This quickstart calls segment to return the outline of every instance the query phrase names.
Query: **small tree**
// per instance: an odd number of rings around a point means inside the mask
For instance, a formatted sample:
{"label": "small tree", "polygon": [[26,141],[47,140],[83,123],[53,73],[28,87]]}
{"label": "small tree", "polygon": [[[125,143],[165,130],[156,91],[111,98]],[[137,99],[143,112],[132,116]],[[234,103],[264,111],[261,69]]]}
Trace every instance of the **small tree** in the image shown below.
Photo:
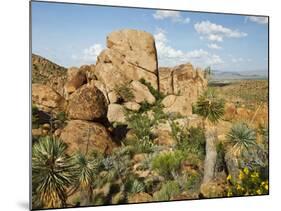
{"label": "small tree", "polygon": [[196,104],[195,109],[195,113],[203,117],[204,121],[204,127],[206,142],[206,155],[204,165],[204,175],[203,182],[207,182],[213,179],[217,155],[216,148],[217,133],[216,131],[215,124],[217,124],[224,114],[224,100],[217,97],[216,93],[212,90],[208,90],[202,94],[199,98]]}

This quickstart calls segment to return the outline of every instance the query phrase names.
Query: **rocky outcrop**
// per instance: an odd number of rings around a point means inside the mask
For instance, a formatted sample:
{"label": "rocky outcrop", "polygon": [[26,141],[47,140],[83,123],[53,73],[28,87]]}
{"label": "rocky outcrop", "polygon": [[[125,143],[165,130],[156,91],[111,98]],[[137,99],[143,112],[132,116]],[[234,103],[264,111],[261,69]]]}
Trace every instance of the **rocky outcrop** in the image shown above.
{"label": "rocky outcrop", "polygon": [[63,141],[68,144],[68,152],[71,153],[79,151],[85,154],[88,150],[89,154],[92,150],[96,150],[102,153],[110,153],[115,146],[115,145],[110,136],[106,130],[101,124],[97,123],[79,120],[72,120],[67,123],[65,128],[61,131],[60,138]]}
{"label": "rocky outcrop", "polygon": [[50,87],[46,85],[34,83],[33,85],[32,83],[32,103],[41,110],[45,112],[59,111],[64,110],[65,104],[65,100],[60,94],[55,91]]}
{"label": "rocky outcrop", "polygon": [[32,55],[32,83],[38,83],[46,85],[50,87],[62,96],[64,96],[64,85],[67,80],[67,69],[50,61],[47,59],[37,55],[33,54]]}
{"label": "rocky outcrop", "polygon": [[207,87],[207,81],[202,70],[198,69],[194,69],[190,63],[186,64],[181,65],[171,68],[159,68],[160,91],[169,95],[161,102],[164,106],[164,112],[169,113],[178,113],[184,116],[192,115],[192,106]]}
{"label": "rocky outcrop", "polygon": [[93,120],[101,118],[106,117],[107,107],[107,105],[106,100],[102,92],[95,87],[96,86],[83,85],[82,87],[77,90],[70,96],[67,111],[68,117],[71,119],[89,120]]}
{"label": "rocky outcrop", "polygon": [[177,95],[186,96],[190,102],[191,104],[195,102],[200,94],[206,89],[207,85],[207,80],[204,76],[204,72],[202,70],[198,69],[194,69],[194,67],[189,63],[185,64],[184,64],[171,68],[159,68],[160,91],[166,94],[173,94]]}
{"label": "rocky outcrop", "polygon": [[[129,83],[133,80],[139,80],[142,78],[151,83],[153,87],[158,88],[158,77],[157,58],[155,44],[154,39],[152,35],[146,32],[142,31],[125,29],[125,30],[116,31],[109,34],[107,38],[107,48],[98,56],[97,61],[95,68],[95,74],[98,80],[105,84],[108,92],[114,90],[117,85]],[[114,77],[114,80],[111,78]]]}

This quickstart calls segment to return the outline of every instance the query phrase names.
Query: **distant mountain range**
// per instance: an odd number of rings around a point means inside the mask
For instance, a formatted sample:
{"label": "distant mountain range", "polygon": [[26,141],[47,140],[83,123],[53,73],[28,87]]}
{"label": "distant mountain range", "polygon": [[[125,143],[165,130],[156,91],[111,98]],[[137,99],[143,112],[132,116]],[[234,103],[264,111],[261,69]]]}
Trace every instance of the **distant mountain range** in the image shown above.
{"label": "distant mountain range", "polygon": [[233,71],[228,71],[212,70],[211,75],[211,80],[232,80],[251,79],[267,79],[268,77],[268,72],[264,70],[246,71],[235,72]]}

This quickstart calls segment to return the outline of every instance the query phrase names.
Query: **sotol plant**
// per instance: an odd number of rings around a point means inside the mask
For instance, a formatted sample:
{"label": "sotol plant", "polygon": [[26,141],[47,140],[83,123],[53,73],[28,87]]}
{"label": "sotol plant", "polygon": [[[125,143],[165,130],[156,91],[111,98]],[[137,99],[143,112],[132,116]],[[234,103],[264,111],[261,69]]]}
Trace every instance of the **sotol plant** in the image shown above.
{"label": "sotol plant", "polygon": [[249,147],[257,145],[256,144],[256,135],[254,130],[249,127],[246,123],[236,123],[231,129],[227,135],[228,143],[231,145],[233,154],[235,155],[239,155],[245,151],[245,150],[249,150]]}

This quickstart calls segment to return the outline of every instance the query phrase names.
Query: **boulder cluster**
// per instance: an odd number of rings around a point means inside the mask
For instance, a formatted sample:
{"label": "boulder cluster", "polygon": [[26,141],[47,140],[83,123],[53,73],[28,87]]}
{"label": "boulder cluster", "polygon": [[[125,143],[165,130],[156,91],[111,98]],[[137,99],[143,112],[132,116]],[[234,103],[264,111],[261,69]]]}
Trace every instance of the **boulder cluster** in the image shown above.
{"label": "boulder cluster", "polygon": [[[111,134],[112,130],[111,125],[115,123],[127,125],[125,114],[126,110],[138,111],[143,103],[154,104],[156,100],[155,96],[151,92],[151,88],[166,95],[162,101],[163,111],[167,114],[179,113],[182,117],[181,122],[193,120],[194,123],[199,120],[192,113],[192,105],[207,86],[207,81],[202,70],[194,68],[190,63],[184,64],[171,68],[158,68],[157,53],[153,36],[147,32],[135,30],[121,30],[113,32],[108,35],[106,40],[107,48],[103,50],[97,58],[96,64],[92,65],[84,65],[79,68],[74,67],[67,69],[65,75],[59,76],[62,80],[57,80],[57,83],[51,83],[43,84],[38,81],[32,84],[32,103],[42,111],[48,113],[58,115],[62,113],[68,118],[64,126],[54,131],[54,134],[69,145],[69,150],[73,151],[77,150],[84,151],[90,147],[98,150],[103,153],[109,153],[116,145]],[[162,130],[170,131],[169,127],[161,127],[161,130],[154,129],[156,133]],[[165,132],[159,134],[159,137],[165,137]],[[163,138],[158,139],[163,142]],[[168,138],[166,142],[170,142]]]}

